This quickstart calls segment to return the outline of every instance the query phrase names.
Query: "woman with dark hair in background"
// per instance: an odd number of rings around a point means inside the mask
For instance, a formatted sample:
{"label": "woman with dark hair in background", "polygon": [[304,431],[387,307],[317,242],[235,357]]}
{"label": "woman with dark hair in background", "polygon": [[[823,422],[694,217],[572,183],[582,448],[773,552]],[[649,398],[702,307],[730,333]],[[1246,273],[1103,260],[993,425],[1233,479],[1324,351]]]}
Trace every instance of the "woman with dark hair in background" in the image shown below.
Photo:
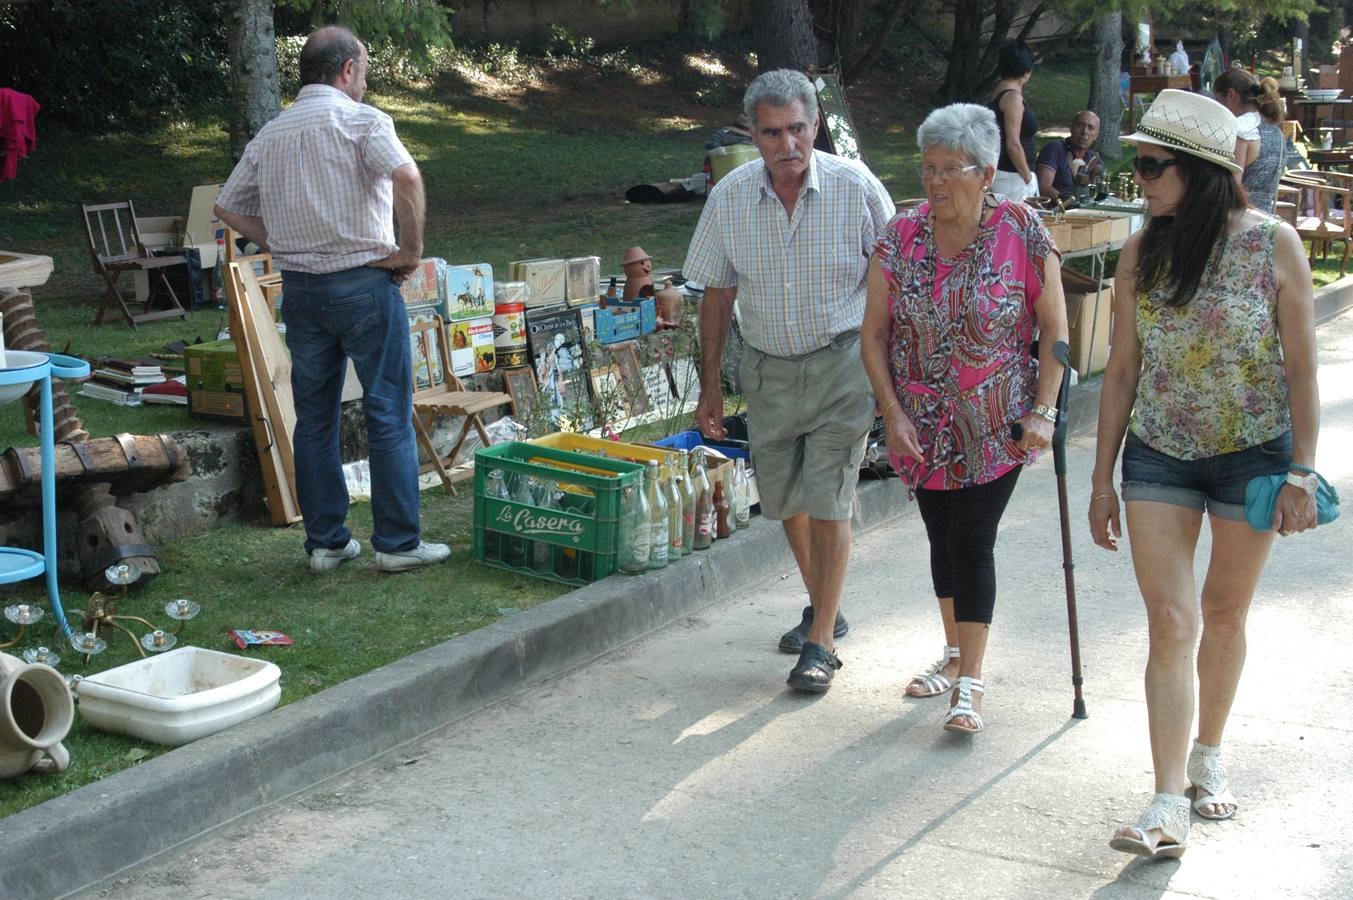
{"label": "woman with dark hair in background", "polygon": [[1038,130],[1037,118],[1024,102],[1023,87],[1030,79],[1034,66],[1034,56],[1027,44],[1019,40],[1007,40],[1000,48],[998,59],[998,77],[989,106],[996,117],[1000,135],[1000,150],[995,177],[991,186],[993,192],[1017,201],[1037,196],[1039,191],[1035,173],[1035,158],[1034,137]]}
{"label": "woman with dark hair in background", "polygon": [[[1300,239],[1291,225],[1247,207],[1234,175],[1235,119],[1224,106],[1200,94],[1164,89],[1126,142],[1138,145],[1134,168],[1149,208],[1148,225],[1125,244],[1116,271],[1112,344],[1101,396],[1088,522],[1095,544],[1116,551],[1121,530],[1119,500],[1113,482],[1115,463],[1122,447],[1122,488],[1135,575],[1146,607],[1149,647],[1144,681],[1156,793],[1136,824],[1116,830],[1110,847],[1150,858],[1179,856],[1189,844],[1191,785],[1193,810],[1206,819],[1230,819],[1239,808],[1221,758],[1221,741],[1245,661],[1245,620],[1274,538],[1315,527],[1314,464],[1319,417],[1311,275]],[[1269,530],[1257,532],[1245,519],[1246,486],[1252,478],[1287,472]],[[1194,558],[1205,514],[1211,534],[1210,556],[1200,598],[1194,578]],[[1197,732],[1191,751],[1188,746],[1195,715],[1195,659],[1197,676]]]}
{"label": "woman with dark hair in background", "polygon": [[1212,88],[1214,96],[1237,118],[1236,164],[1242,168],[1241,182],[1253,207],[1264,212],[1273,212],[1277,186],[1285,167],[1286,142],[1279,124],[1283,117],[1283,104],[1276,81],[1271,78],[1259,79],[1244,68],[1233,66],[1214,80]]}

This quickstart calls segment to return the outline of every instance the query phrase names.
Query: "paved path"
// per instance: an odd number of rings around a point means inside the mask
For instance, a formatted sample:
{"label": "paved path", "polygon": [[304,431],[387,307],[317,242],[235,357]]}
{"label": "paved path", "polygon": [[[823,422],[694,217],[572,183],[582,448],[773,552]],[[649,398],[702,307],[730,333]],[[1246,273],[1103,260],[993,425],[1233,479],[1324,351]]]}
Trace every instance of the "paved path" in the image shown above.
{"label": "paved path", "polygon": [[[1054,480],[1049,463],[1024,473],[997,545],[1000,595],[987,663],[987,731],[970,741],[941,732],[941,701],[902,700],[906,677],[935,658],[943,640],[930,591],[920,521],[912,515],[865,534],[855,548],[844,607],[853,629],[838,647],[846,665],[831,692],[819,699],[791,693],[782,684],[793,659],[775,652],[775,642],[805,599],[793,572],[736,596],[530,691],[442,729],[357,772],[334,779],[118,878],[100,896],[145,898],[588,897],[1353,897],[1353,854],[1339,798],[1351,797],[1348,650],[1353,638],[1353,522],[1278,543],[1250,617],[1250,658],[1227,736],[1227,759],[1243,809],[1234,822],[1194,824],[1193,845],[1180,862],[1144,864],[1107,849],[1112,827],[1133,820],[1149,796],[1151,780],[1141,679],[1146,649],[1144,617],[1127,554],[1094,549],[1083,523],[1093,442],[1082,438],[1071,446],[1071,501],[1089,720],[1073,721]],[[1325,416],[1318,467],[1353,499],[1353,313],[1321,328],[1321,387]],[[76,864],[79,848],[65,847],[61,864]]]}

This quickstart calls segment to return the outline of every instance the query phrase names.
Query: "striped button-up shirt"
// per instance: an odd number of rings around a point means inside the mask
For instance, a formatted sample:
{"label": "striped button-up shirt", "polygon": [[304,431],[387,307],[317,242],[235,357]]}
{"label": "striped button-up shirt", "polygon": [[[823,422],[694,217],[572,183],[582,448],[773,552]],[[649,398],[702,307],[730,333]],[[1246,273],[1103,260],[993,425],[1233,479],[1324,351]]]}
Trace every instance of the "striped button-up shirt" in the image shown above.
{"label": "striped button-up shirt", "polygon": [[840,333],[861,327],[863,316],[869,260],[884,227],[895,211],[894,204],[878,179],[863,164],[813,150],[804,182],[791,217],[775,194],[765,163],[759,159],[736,169],[713,187],[692,239],[683,269],[686,279],[716,288],[736,287],[740,330],[745,341],[772,356],[794,356],[824,348]]}
{"label": "striped button-up shirt", "polygon": [[392,171],[414,161],[395,133],[390,116],[327,85],[305,85],[293,104],[270,122],[251,141],[216,201],[227,211],[263,218],[273,259],[279,269],[323,275],[352,268],[386,257],[396,250],[392,210]]}

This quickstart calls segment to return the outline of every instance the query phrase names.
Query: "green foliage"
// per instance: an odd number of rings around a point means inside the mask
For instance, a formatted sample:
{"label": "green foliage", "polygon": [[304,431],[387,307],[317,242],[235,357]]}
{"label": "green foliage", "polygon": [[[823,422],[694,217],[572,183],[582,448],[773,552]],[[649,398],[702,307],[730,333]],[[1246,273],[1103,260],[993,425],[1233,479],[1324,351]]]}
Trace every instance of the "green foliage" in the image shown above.
{"label": "green foliage", "polygon": [[433,49],[453,46],[449,8],[436,0],[277,0],[279,5],[309,13],[311,27],[336,22],[350,29],[372,50],[388,45],[402,48],[416,60]]}
{"label": "green foliage", "polygon": [[174,4],[153,0],[121,0],[117,4],[98,0],[58,0],[48,3],[0,4],[0,83],[33,95],[42,103],[44,120],[57,119],[89,128],[140,127],[224,99],[228,90],[226,44],[222,18],[223,0],[184,0]]}
{"label": "green foliage", "polygon": [[550,24],[545,42],[544,52],[547,57],[567,59],[584,59],[591,54],[595,46],[595,41],[590,37],[578,35],[571,31],[566,26],[559,24]]}

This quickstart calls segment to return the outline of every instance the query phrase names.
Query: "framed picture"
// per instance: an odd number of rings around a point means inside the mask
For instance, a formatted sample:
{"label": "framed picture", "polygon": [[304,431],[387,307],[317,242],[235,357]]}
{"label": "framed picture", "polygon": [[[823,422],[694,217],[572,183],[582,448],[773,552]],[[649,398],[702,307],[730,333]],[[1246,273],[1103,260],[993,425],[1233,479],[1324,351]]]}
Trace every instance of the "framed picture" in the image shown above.
{"label": "framed picture", "polygon": [[534,371],[528,367],[503,370],[503,377],[506,391],[512,397],[513,416],[521,422],[529,419],[537,391],[537,384]]}
{"label": "framed picture", "polygon": [[450,266],[445,269],[446,317],[448,321],[455,321],[491,317],[495,310],[493,271],[491,265],[484,263]]}
{"label": "framed picture", "polygon": [[632,343],[623,343],[606,347],[602,354],[609,357],[617,373],[626,398],[630,415],[637,416],[649,411],[651,405],[637,351]]}
{"label": "framed picture", "polygon": [[593,428],[590,389],[579,315],[577,309],[554,309],[527,316],[528,350],[537,381],[550,407],[550,420],[556,424],[584,430]]}

